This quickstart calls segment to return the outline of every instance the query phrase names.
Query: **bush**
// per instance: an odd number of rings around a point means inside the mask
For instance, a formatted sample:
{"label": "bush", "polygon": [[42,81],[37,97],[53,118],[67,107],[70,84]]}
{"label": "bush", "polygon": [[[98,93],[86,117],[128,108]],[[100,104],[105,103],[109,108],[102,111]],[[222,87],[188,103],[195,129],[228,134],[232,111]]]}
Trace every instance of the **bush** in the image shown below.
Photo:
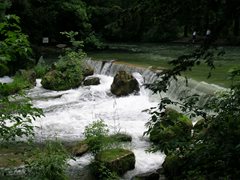
{"label": "bush", "polygon": [[153,112],[152,121],[151,127],[147,133],[148,134],[150,135],[150,140],[155,143],[153,148],[159,149],[165,153],[166,154],[170,154],[178,148],[183,148],[186,146],[186,142],[188,142],[191,138],[191,133],[192,129],[193,129],[191,120],[187,117],[180,113],[179,113],[175,110],[168,108],[162,114],[162,115],[159,120],[156,120],[156,115],[160,114],[159,113],[155,111]]}
{"label": "bush", "polygon": [[66,173],[66,169],[68,166],[67,161],[70,157],[67,152],[64,148],[61,143],[57,142],[47,141],[43,148],[39,148],[35,150],[32,157],[26,161],[26,174],[30,179],[34,179],[38,180],[43,179],[47,179],[51,180],[55,179],[60,180],[64,180],[68,179]]}
{"label": "bush", "polygon": [[52,69],[47,73],[46,73],[41,82],[43,87],[47,89],[56,90],[65,90],[78,87],[82,82],[83,81],[82,68],[81,54],[74,52],[67,52],[65,56],[60,57],[60,59],[53,69]]}
{"label": "bush", "polygon": [[18,93],[23,90],[27,88],[30,88],[34,86],[35,84],[35,73],[32,71],[28,71],[22,70],[22,71],[16,74],[13,78],[13,82],[6,84],[4,84],[0,83],[0,97],[2,96],[6,96],[11,95],[17,93]]}
{"label": "bush", "polygon": [[20,18],[18,16],[14,15],[7,15],[0,23],[0,35],[3,40],[0,41],[0,64],[6,65],[10,70],[12,74],[16,72],[17,70],[21,68],[25,68],[29,65],[32,60],[29,58],[32,52],[29,41],[28,40],[28,36],[23,33],[22,33],[20,25],[19,27],[20,22]]}
{"label": "bush", "polygon": [[85,127],[84,135],[86,139],[86,141],[89,147],[90,152],[91,152],[94,154],[98,153],[101,150],[109,143],[107,140],[109,138],[107,138],[109,130],[103,120],[98,120],[89,125]]}
{"label": "bush", "polygon": [[75,32],[71,31],[72,32],[62,32],[62,34],[66,35],[70,40],[72,44],[72,49],[68,48],[66,50],[65,55],[59,57],[59,61],[54,65],[53,65],[51,70],[45,74],[45,75],[42,79],[41,83],[44,88],[54,90],[65,90],[78,87],[82,82],[84,77],[83,76],[83,65],[82,60],[85,56],[86,54],[82,51],[83,43],[82,41],[77,41],[73,38],[79,33]]}
{"label": "bush", "polygon": [[39,78],[45,77],[44,76],[49,70],[50,69],[49,66],[45,65],[36,65],[34,68],[35,74],[36,72],[36,77]]}

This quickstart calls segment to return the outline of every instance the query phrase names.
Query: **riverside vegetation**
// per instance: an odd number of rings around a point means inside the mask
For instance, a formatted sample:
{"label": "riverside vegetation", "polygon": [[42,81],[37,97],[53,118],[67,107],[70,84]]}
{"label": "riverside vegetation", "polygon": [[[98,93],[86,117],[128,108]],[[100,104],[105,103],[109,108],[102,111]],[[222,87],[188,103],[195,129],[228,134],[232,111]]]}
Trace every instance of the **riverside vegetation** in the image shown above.
{"label": "riverside vegetation", "polygon": [[[183,53],[170,62],[172,66],[161,74],[162,79],[146,86],[154,92],[166,92],[170,80],[200,64],[204,64],[211,69],[215,69],[214,58],[217,53],[213,45],[220,43],[215,40],[220,40],[228,44],[239,44],[239,1],[230,0],[226,1],[181,1],[175,0],[170,2],[162,0],[158,3],[154,0],[142,1],[135,0],[129,1],[86,1],[73,1],[65,2],[61,0],[53,1],[13,1],[5,0],[0,2],[0,61],[1,75],[13,75],[20,69],[30,69],[34,64],[31,54],[30,42],[25,32],[29,35],[31,43],[38,43],[42,37],[50,35],[53,41],[67,41],[59,33],[60,31],[79,30],[78,38],[90,48],[103,48],[97,36],[110,40],[136,40],[160,42],[170,40],[175,40],[183,35],[187,38],[188,32],[197,29],[199,36],[199,43],[204,43],[194,48],[191,52]],[[230,71],[230,83],[228,91],[217,94],[208,100],[204,107],[197,107],[198,96],[185,97],[181,102],[175,102],[167,98],[163,98],[159,106],[150,110],[151,117],[146,133],[153,142],[153,147],[150,151],[163,150],[167,156],[163,166],[168,179],[237,179],[240,175],[239,167],[240,163],[239,158],[240,151],[239,136],[240,119],[239,112],[240,92],[239,77],[240,73],[239,68],[236,67]],[[15,77],[12,84],[1,84],[0,105],[1,148],[20,137],[33,136],[33,130],[32,121],[43,114],[41,110],[33,107],[29,99],[16,93],[30,86],[29,79],[21,76]],[[27,162],[27,172],[29,176],[49,179],[53,178],[65,179],[66,158],[70,158],[59,144],[49,143],[38,150]],[[103,177],[117,178],[116,175],[100,164],[97,169],[103,170]],[[179,106],[183,114],[171,112],[169,116],[168,105],[175,105]],[[192,128],[189,124],[189,118],[199,115],[202,119]],[[211,28],[212,34],[209,39],[202,37],[207,28]],[[51,68],[36,67],[42,75]],[[23,21],[21,27],[18,16],[4,14],[8,12],[13,13],[20,16]],[[75,59],[75,52],[65,55]],[[181,139],[176,135],[181,134],[186,130],[186,132]],[[7,175],[1,168],[1,176]],[[64,29],[61,21],[67,22]],[[114,150],[113,155],[116,151],[122,154],[122,150]],[[62,65],[56,65],[56,68],[62,69]],[[13,173],[8,171],[10,177]],[[43,159],[46,155],[50,158]],[[8,122],[13,123],[9,127]],[[189,137],[190,128],[192,132]]]}
{"label": "riverside vegetation", "polygon": [[[60,142],[47,141],[42,144],[38,145],[30,141],[29,144],[19,142],[20,137],[33,139],[34,133],[34,127],[31,122],[43,115],[42,109],[34,108],[29,99],[19,93],[24,94],[25,89],[35,86],[36,76],[42,75],[43,79],[42,84],[44,86],[49,77],[52,79],[46,83],[48,85],[55,82],[59,79],[56,84],[45,88],[48,88],[58,90],[73,88],[81,84],[84,76],[93,74],[93,70],[81,61],[85,55],[82,51],[82,43],[73,38],[77,33],[71,32],[66,33],[73,45],[73,49],[67,49],[65,54],[61,56],[59,61],[51,68],[38,66],[33,69],[39,69],[38,74],[31,70],[18,70],[12,83],[4,84],[1,83],[1,134],[1,153],[11,154],[11,146],[15,148],[14,143],[22,147],[18,154],[13,156],[10,154],[9,161],[1,157],[3,163],[0,176],[3,178],[12,178],[17,175],[19,179],[68,179],[66,172],[67,166],[68,168],[67,160],[71,158],[70,154]],[[130,169],[134,168],[135,160],[134,154],[131,151],[120,148],[117,144],[121,141],[131,140],[131,137],[128,137],[122,134],[116,134],[108,137],[106,126],[102,121],[98,121],[85,129],[86,142],[90,151],[98,157],[93,163],[95,167],[93,171],[95,175],[103,179],[114,177],[117,180],[119,175]],[[108,150],[107,158],[109,156],[118,160],[113,162],[115,164],[115,168],[108,164],[110,162],[105,160],[106,156],[100,155],[100,153],[103,153]],[[58,76],[50,77],[52,70],[53,71],[59,72],[59,78]],[[12,166],[19,166],[17,168],[11,169]],[[18,165],[24,164],[24,168]],[[119,161],[119,157],[124,159]],[[67,87],[63,87],[63,85],[67,85]],[[125,161],[129,158],[129,162]],[[62,78],[67,76],[67,79]],[[8,122],[12,123],[9,126]],[[3,167],[9,167],[6,169]]]}

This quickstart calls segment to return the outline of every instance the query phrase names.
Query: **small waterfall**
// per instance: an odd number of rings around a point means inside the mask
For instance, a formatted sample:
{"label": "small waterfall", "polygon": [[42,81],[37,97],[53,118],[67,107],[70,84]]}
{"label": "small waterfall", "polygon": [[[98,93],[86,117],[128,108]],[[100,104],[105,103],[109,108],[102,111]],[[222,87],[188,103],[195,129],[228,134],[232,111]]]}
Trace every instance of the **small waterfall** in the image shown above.
{"label": "small waterfall", "polygon": [[[165,95],[171,98],[176,100],[190,95],[196,94],[200,95],[200,98],[199,105],[204,105],[208,98],[212,95],[217,91],[223,90],[225,89],[221,87],[213,84],[209,84],[205,82],[200,82],[190,79],[188,79],[188,83],[186,85],[186,80],[182,77],[178,77],[177,81],[173,79],[170,84],[169,89]],[[137,73],[141,74],[144,80],[144,83],[152,83],[156,80],[158,79],[157,73],[152,70],[151,71],[151,67],[147,68],[137,67],[131,65],[125,64],[120,64],[115,61],[111,60],[112,61],[94,61],[90,59],[89,59],[85,61],[94,68],[96,73],[99,74],[114,76],[118,71],[123,70],[127,72],[132,74],[137,72]]]}

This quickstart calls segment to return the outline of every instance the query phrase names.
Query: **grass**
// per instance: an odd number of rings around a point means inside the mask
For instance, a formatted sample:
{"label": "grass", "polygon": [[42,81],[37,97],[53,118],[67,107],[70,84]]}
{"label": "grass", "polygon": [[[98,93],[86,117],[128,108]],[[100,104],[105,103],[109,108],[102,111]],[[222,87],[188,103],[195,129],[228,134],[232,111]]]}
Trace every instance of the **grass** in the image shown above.
{"label": "grass", "polygon": [[[194,47],[190,45],[153,44],[109,44],[110,50],[104,51],[93,52],[89,52],[88,55],[90,57],[94,60],[116,60],[119,62],[133,64],[138,66],[147,67],[151,66],[154,68],[162,69],[172,67],[167,63],[171,60],[187,52],[190,52]],[[228,79],[228,71],[233,68],[239,65],[240,59],[240,47],[224,47],[226,54],[223,56],[215,59],[215,64],[216,68],[211,72],[212,74],[211,78],[207,78],[209,73],[209,69],[204,63],[199,66],[192,69],[194,70],[182,74],[190,78],[192,78],[198,81],[204,81],[209,83],[213,83],[225,87],[230,87],[230,82]]]}
{"label": "grass", "polygon": [[106,162],[110,162],[117,159],[130,153],[130,151],[125,149],[115,148],[117,149],[109,149],[102,151],[97,155],[100,160],[101,158],[101,161]]}

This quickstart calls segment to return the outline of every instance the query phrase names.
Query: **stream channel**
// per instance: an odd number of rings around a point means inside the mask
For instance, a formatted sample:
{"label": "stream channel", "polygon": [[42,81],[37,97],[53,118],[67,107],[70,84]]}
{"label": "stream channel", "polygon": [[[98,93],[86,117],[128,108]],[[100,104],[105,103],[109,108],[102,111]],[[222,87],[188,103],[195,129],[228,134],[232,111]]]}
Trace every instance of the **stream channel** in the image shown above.
{"label": "stream channel", "polygon": [[[156,78],[155,73],[148,69],[126,66],[128,65],[118,64],[111,61],[104,62],[100,61],[93,61],[89,59],[87,63],[94,67],[95,71],[95,76],[100,78],[100,85],[90,86],[80,86],[79,88],[62,91],[53,91],[42,88],[39,78],[37,81],[37,85],[26,93],[32,98],[34,106],[43,109],[45,116],[36,120],[33,124],[39,127],[35,129],[36,136],[36,140],[41,142],[47,139],[57,139],[68,142],[80,140],[84,138],[83,134],[85,127],[94,121],[102,119],[108,126],[111,133],[120,132],[126,133],[132,136],[132,141],[131,145],[127,147],[133,151],[136,157],[135,169],[126,173],[121,179],[130,179],[135,175],[153,171],[160,168],[166,156],[162,152],[150,153],[146,152],[150,144],[147,137],[144,137],[143,134],[147,129],[145,125],[149,120],[150,116],[148,113],[143,111],[152,107],[156,107],[159,102],[159,96],[153,94],[148,90],[144,88],[143,84],[147,82],[153,82]],[[140,84],[140,91],[138,95],[131,95],[124,97],[116,97],[110,93],[110,88],[114,75],[120,70],[124,70],[133,74]],[[164,95],[176,99],[185,94],[194,93],[202,94],[202,104],[206,100],[206,96],[214,92],[218,87],[214,85],[210,85],[203,82],[190,81],[189,87],[184,86],[185,81],[180,79],[178,82],[173,81],[170,86],[170,90]],[[84,176],[84,168],[90,163],[93,158],[89,153],[76,159],[76,161],[70,160],[69,163],[71,164],[70,173],[73,179],[81,179],[81,176]]]}

